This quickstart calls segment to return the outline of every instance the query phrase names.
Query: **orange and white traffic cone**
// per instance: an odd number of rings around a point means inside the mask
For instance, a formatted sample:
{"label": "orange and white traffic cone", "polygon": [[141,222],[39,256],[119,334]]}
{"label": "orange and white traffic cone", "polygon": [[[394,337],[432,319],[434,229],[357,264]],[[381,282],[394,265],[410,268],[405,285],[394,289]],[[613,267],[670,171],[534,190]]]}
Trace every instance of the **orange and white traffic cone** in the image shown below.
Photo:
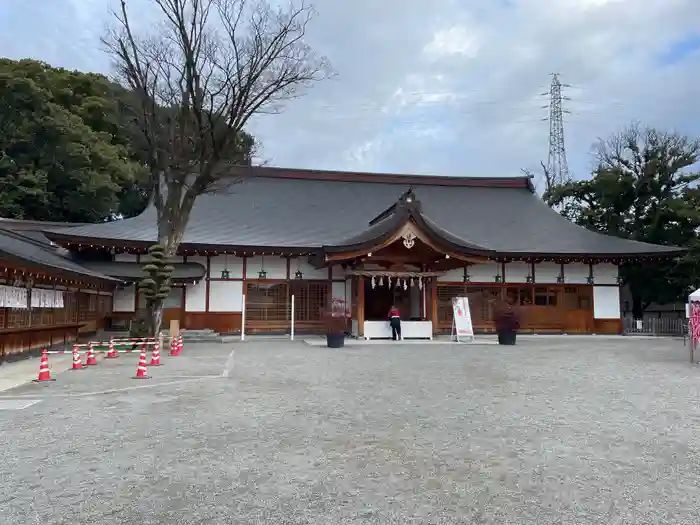
{"label": "orange and white traffic cone", "polygon": [[84,369],[80,356],[79,351],[77,344],[73,346],[73,355],[72,370],[80,370]]}
{"label": "orange and white traffic cone", "polygon": [[108,352],[105,357],[106,358],[118,358],[119,356],[114,346],[113,340],[111,337],[108,344]]}
{"label": "orange and white traffic cone", "polygon": [[55,379],[52,379],[51,376],[48,361],[48,353],[46,349],[43,349],[40,364],[40,368],[38,376],[33,382],[46,382],[55,381]]}
{"label": "orange and white traffic cone", "polygon": [[142,350],[140,354],[136,375],[132,378],[137,379],[146,379],[150,378],[147,372],[146,351]]}
{"label": "orange and white traffic cone", "polygon": [[169,355],[172,356],[177,356],[178,354],[178,348],[176,336],[171,339],[170,351]]}
{"label": "orange and white traffic cone", "polygon": [[93,345],[89,341],[88,345],[88,349],[87,354],[85,366],[91,366],[96,365],[98,364],[93,349]]}
{"label": "orange and white traffic cone", "polygon": [[183,337],[181,334],[178,336],[177,345],[177,354],[179,355],[183,350],[184,348]]}
{"label": "orange and white traffic cone", "polygon": [[159,346],[158,342],[155,342],[152,352],[151,360],[149,364],[151,366],[161,366],[162,364],[160,360]]}

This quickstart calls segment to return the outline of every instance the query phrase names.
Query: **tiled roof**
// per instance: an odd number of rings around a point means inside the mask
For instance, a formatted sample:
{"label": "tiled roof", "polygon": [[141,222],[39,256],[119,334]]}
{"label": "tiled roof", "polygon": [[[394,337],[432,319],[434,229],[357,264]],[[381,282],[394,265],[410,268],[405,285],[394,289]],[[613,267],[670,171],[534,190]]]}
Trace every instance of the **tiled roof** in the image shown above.
{"label": "tiled roof", "polygon": [[[492,184],[479,184],[478,179],[462,185],[445,183],[440,179],[422,178],[420,185],[414,184],[416,177],[402,179],[396,176],[389,180],[378,176],[375,183],[365,174],[356,181],[317,177],[296,178],[265,175],[250,177],[224,191],[199,197],[192,212],[183,241],[185,245],[293,248],[311,248],[340,244],[365,232],[369,221],[394,203],[400,195],[413,186],[426,221],[460,239],[502,255],[565,255],[619,256],[670,253],[678,249],[616,238],[592,232],[572,223],[552,210],[532,192],[522,178],[508,180],[496,187]],[[68,228],[50,228],[56,238],[94,239],[129,242],[134,241],[153,242],[157,240],[155,209],[149,208],[137,218]]]}
{"label": "tiled roof", "polygon": [[[87,262],[81,263],[84,267],[96,272],[107,275],[127,281],[138,281],[145,277],[142,264],[134,262],[108,261],[101,261],[97,262]],[[202,278],[206,275],[206,268],[201,264],[194,262],[188,262],[186,263],[173,263],[174,270],[171,276],[172,280],[198,280]]]}
{"label": "tiled roof", "polygon": [[59,253],[59,248],[52,246],[51,242],[39,232],[25,232],[21,233],[5,229],[0,229],[0,257],[14,260],[18,262],[37,267],[46,267],[50,270],[69,273],[75,275],[113,281],[119,281],[101,273],[85,268],[76,262]]}

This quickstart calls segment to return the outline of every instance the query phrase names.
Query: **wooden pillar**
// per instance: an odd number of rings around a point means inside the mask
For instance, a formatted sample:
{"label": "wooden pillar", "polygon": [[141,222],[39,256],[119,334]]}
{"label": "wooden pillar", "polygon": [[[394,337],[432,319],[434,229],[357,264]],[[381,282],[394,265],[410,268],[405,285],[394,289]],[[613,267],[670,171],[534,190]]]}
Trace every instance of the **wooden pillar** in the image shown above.
{"label": "wooden pillar", "polygon": [[357,311],[358,333],[358,337],[364,337],[365,304],[365,278],[362,276],[358,276],[357,279],[358,284],[357,303]]}
{"label": "wooden pillar", "polygon": [[437,278],[433,277],[430,284],[430,298],[428,307],[432,324],[433,335],[435,336],[438,331],[438,313],[437,290]]}

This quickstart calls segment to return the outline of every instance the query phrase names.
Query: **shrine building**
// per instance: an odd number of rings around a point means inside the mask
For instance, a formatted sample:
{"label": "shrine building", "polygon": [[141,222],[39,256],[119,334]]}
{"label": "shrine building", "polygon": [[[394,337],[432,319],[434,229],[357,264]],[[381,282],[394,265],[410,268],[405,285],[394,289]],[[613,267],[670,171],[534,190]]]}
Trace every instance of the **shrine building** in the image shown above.
{"label": "shrine building", "polygon": [[[184,329],[212,329],[220,333],[240,333],[244,316],[246,333],[285,333],[291,329],[291,299],[294,295],[296,332],[321,332],[320,310],[330,298],[344,299],[352,316],[347,328],[359,337],[383,337],[387,312],[393,303],[402,311],[406,335],[422,337],[451,331],[453,296],[468,296],[475,331],[492,332],[495,301],[511,296],[522,309],[522,330],[531,332],[616,334],[622,331],[618,266],[628,261],[658,261],[678,254],[681,250],[602,235],[577,226],[550,209],[535,193],[529,177],[497,178],[438,177],[336,172],[259,167],[232,169],[230,183],[222,181],[220,189],[197,199],[175,261],[174,286],[165,304],[164,322],[177,318]],[[135,218],[97,224],[43,228],[46,236],[75,255],[85,270],[121,281],[113,296],[110,317],[116,321],[131,319],[142,301],[136,287],[148,247],[157,241],[155,208],[151,207]]]}

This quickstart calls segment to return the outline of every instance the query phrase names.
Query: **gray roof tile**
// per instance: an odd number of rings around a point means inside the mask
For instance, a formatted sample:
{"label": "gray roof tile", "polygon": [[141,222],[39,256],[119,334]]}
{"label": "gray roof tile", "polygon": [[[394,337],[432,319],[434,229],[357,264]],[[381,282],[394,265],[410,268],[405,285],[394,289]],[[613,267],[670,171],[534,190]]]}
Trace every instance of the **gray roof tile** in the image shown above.
{"label": "gray roof tile", "polygon": [[59,249],[51,244],[49,240],[39,232],[27,232],[19,233],[15,231],[0,229],[0,256],[14,259],[19,262],[41,267],[47,267],[54,270],[97,279],[119,281],[100,273],[86,268],[65,256],[59,253]]}
{"label": "gray roof tile", "polygon": [[[185,244],[269,247],[312,248],[338,244],[367,230],[369,221],[394,203],[412,184],[399,182],[357,182],[284,178],[254,176],[220,193],[203,195],[196,202],[183,240]],[[416,196],[421,201],[423,214],[431,223],[457,237],[502,254],[607,255],[660,254],[678,249],[616,238],[592,232],[572,223],[552,210],[524,185],[520,188],[421,184],[415,187]],[[63,236],[123,241],[156,241],[155,210],[150,208],[138,217],[119,221],[68,228],[49,228],[54,232]]]}

